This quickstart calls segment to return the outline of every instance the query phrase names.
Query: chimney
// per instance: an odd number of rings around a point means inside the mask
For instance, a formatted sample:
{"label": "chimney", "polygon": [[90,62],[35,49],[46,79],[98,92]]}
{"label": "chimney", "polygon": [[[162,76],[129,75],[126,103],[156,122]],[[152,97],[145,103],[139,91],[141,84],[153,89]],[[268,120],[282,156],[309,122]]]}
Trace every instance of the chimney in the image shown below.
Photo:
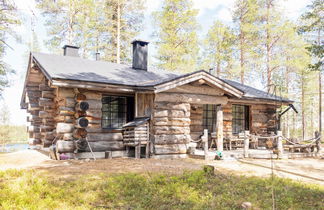
{"label": "chimney", "polygon": [[95,55],[96,61],[99,61],[100,59],[100,53],[98,52],[97,51]]}
{"label": "chimney", "polygon": [[148,42],[140,40],[135,40],[132,42],[133,48],[133,62],[132,66],[134,69],[143,70],[147,71],[147,63],[148,45],[149,42]]}
{"label": "chimney", "polygon": [[68,56],[79,57],[78,51],[79,49],[79,47],[69,45],[65,45],[63,46],[64,52],[64,56]]}

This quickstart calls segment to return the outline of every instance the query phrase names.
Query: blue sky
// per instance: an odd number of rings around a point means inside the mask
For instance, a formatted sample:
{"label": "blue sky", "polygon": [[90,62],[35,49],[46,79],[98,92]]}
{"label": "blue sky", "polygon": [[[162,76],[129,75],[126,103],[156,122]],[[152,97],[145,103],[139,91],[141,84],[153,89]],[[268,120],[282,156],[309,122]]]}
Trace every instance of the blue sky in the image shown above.
{"label": "blue sky", "polygon": [[[25,44],[30,42],[31,36],[31,22],[33,23],[35,32],[36,32],[41,43],[46,39],[46,30],[43,24],[44,20],[35,7],[35,0],[14,0],[19,10],[19,15],[25,20],[21,26],[15,28],[16,32],[21,36],[22,41],[18,42],[10,38],[9,43],[13,50],[8,49],[4,59],[17,73],[9,76],[11,86],[4,91],[1,105],[5,104],[9,107],[9,111],[11,116],[11,124],[20,125],[26,124],[26,111],[20,109],[20,100],[22,92],[27,65],[29,47]],[[204,36],[212,23],[216,20],[221,20],[229,24],[231,23],[231,12],[234,4],[234,0],[193,0],[195,8],[199,10],[199,13],[197,19],[201,26],[201,30],[199,32],[199,36]],[[150,41],[153,30],[152,26],[151,13],[159,9],[162,5],[162,1],[156,0],[147,0],[144,24],[146,26],[137,38],[139,38]],[[306,5],[310,4],[311,0],[282,0],[282,7],[285,14],[291,20],[296,21],[299,16],[305,9]],[[153,46],[150,46],[151,57],[155,50]],[[43,53],[48,51],[42,46]]]}

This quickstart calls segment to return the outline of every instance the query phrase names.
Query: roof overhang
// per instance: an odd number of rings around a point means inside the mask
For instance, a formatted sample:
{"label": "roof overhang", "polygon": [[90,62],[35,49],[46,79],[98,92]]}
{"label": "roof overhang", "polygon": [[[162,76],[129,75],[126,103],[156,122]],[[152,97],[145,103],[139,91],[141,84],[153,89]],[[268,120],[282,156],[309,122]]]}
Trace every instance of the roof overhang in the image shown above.
{"label": "roof overhang", "polygon": [[208,85],[213,86],[219,88],[229,95],[234,96],[240,98],[243,96],[244,92],[228,84],[216,77],[210,74],[203,70],[201,70],[189,74],[183,75],[171,80],[159,84],[154,86],[154,92],[157,93],[163,92],[172,89],[195,81],[204,80]]}

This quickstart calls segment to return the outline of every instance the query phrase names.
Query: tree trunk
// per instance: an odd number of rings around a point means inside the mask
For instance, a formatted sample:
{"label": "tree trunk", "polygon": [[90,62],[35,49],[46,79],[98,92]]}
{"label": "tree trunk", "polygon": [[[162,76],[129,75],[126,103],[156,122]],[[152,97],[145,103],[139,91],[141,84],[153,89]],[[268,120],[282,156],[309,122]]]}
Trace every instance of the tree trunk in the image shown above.
{"label": "tree trunk", "polygon": [[266,20],[266,61],[267,79],[267,88],[268,94],[271,90],[271,77],[270,60],[270,40],[269,23],[269,17],[270,7],[270,3],[271,2],[267,1],[267,5]]}
{"label": "tree trunk", "polygon": [[302,82],[301,80],[302,84],[301,82],[302,96],[301,100],[302,114],[302,138],[304,141],[305,137],[305,103],[304,99],[305,97],[304,93],[305,95],[304,84],[305,86],[304,81],[304,72],[302,72]]}
{"label": "tree trunk", "polygon": [[117,45],[116,62],[119,63],[120,63],[120,35],[121,27],[120,22],[121,22],[120,1],[118,0],[117,3],[117,38],[116,42],[117,40]]}
{"label": "tree trunk", "polygon": [[[321,136],[322,132],[322,88],[321,73],[321,69],[319,69],[319,133]],[[318,33],[318,44],[322,43],[321,42],[321,31],[319,28]]]}

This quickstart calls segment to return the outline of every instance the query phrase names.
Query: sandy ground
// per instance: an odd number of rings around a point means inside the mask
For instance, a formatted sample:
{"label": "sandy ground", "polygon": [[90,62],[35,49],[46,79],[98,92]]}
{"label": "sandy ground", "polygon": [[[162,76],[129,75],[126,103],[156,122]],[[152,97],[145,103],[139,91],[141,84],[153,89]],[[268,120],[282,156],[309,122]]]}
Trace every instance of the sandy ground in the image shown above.
{"label": "sandy ground", "polygon": [[[80,160],[58,161],[52,160],[46,155],[34,150],[26,150],[18,152],[5,154],[0,154],[0,170],[13,169],[32,169],[52,175],[56,177],[74,177],[81,174],[116,173],[125,173],[129,172],[144,173],[158,172],[175,173],[181,173],[184,171],[196,170],[201,169],[203,165],[207,164],[215,166],[215,169],[221,172],[231,173],[241,175],[267,177],[271,176],[271,160],[252,159],[236,160],[211,161],[205,162],[204,160],[190,159],[157,160],[153,159],[142,159],[138,160],[130,158],[125,158],[107,159],[92,161]],[[305,159],[273,160],[274,174],[280,177],[289,178],[303,182],[324,185],[324,159],[305,158]],[[277,169],[284,171],[277,171]]]}

